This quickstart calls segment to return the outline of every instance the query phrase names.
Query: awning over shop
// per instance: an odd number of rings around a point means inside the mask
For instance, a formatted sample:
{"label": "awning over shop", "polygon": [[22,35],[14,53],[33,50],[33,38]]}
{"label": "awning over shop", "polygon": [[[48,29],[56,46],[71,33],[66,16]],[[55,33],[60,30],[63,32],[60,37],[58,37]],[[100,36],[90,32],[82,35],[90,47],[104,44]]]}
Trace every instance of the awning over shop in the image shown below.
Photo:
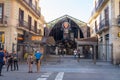
{"label": "awning over shop", "polygon": [[96,36],[94,37],[85,38],[77,39],[76,41],[78,45],[97,45],[98,39]]}
{"label": "awning over shop", "polygon": [[43,37],[41,41],[41,44],[51,45],[55,45],[55,41],[53,37]]}

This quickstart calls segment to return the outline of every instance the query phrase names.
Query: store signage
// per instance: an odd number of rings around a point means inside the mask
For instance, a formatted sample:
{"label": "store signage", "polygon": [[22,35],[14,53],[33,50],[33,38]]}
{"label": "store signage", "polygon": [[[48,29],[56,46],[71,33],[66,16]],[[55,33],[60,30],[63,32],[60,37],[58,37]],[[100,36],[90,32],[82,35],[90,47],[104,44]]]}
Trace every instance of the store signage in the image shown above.
{"label": "store signage", "polygon": [[120,37],[120,32],[118,32],[118,37]]}
{"label": "store signage", "polygon": [[4,43],[5,41],[5,36],[3,32],[1,35],[0,33],[0,42]]}
{"label": "store signage", "polygon": [[18,37],[17,39],[19,40],[23,40],[23,37]]}
{"label": "store signage", "polygon": [[31,39],[33,41],[41,41],[42,37],[43,36],[32,36]]}

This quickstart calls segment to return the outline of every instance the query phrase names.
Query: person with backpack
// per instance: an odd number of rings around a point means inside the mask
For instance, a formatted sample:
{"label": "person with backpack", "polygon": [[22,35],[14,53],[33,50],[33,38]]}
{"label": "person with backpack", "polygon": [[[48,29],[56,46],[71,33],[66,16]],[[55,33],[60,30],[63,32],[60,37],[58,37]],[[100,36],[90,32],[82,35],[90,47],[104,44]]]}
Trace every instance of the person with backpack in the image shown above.
{"label": "person with backpack", "polygon": [[4,64],[4,53],[2,48],[0,48],[0,76],[2,76],[1,71],[2,73],[2,68]]}
{"label": "person with backpack", "polygon": [[39,74],[40,70],[40,66],[42,54],[40,51],[37,51],[34,56],[35,56],[36,61],[37,71]]}
{"label": "person with backpack", "polygon": [[16,70],[17,69],[18,71],[18,55],[17,54],[14,50],[13,54],[13,58],[14,70]]}
{"label": "person with backpack", "polygon": [[27,62],[29,69],[28,73],[33,73],[32,69],[33,61],[34,61],[33,54],[28,54],[27,61]]}

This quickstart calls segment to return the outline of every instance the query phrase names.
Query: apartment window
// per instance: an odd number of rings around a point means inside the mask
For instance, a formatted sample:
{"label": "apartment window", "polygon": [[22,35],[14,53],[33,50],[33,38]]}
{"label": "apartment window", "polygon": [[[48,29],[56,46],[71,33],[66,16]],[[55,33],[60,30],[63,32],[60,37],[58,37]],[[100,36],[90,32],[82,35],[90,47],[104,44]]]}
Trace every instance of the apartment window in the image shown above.
{"label": "apartment window", "polygon": [[37,21],[34,21],[34,24],[35,32],[37,32]]}
{"label": "apartment window", "polygon": [[37,1],[35,1],[35,6],[37,10]]}
{"label": "apartment window", "polygon": [[120,14],[120,0],[119,2],[119,16]]}
{"label": "apartment window", "polygon": [[28,15],[28,22],[29,30],[31,30],[32,23],[32,19],[31,16]]}
{"label": "apartment window", "polygon": [[29,4],[32,5],[32,0],[29,0]]}
{"label": "apartment window", "polygon": [[0,3],[0,23],[4,22],[3,21],[3,13],[4,9],[3,11],[4,7],[4,4],[2,3]]}
{"label": "apartment window", "polygon": [[108,26],[109,26],[109,7],[106,7],[105,12],[104,10],[105,18],[105,25]]}
{"label": "apartment window", "polygon": [[40,28],[39,33],[41,36],[42,34],[42,32]]}
{"label": "apartment window", "polygon": [[95,32],[97,32],[98,31],[97,22],[96,20],[95,22]]}
{"label": "apartment window", "polygon": [[105,36],[105,40],[109,40],[109,34],[106,34]]}
{"label": "apartment window", "polygon": [[22,26],[23,25],[24,19],[24,11],[20,9],[19,10],[19,22]]}
{"label": "apartment window", "polygon": [[99,40],[99,42],[103,42],[103,37],[100,37]]}

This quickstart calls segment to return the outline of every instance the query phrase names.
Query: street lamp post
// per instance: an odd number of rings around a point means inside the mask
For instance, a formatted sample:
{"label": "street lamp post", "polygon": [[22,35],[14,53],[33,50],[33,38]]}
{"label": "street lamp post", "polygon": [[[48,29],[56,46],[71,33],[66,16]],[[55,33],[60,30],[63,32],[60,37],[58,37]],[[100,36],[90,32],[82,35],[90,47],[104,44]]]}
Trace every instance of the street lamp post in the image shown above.
{"label": "street lamp post", "polygon": [[80,39],[80,32],[78,27],[78,39]]}
{"label": "street lamp post", "polygon": [[[44,54],[42,54],[46,57],[44,58],[46,63],[47,59],[46,61],[47,54],[47,50],[46,52],[47,49],[47,46],[45,42],[44,49]],[[46,34],[46,24],[43,25],[44,29],[44,37],[48,36]]]}

